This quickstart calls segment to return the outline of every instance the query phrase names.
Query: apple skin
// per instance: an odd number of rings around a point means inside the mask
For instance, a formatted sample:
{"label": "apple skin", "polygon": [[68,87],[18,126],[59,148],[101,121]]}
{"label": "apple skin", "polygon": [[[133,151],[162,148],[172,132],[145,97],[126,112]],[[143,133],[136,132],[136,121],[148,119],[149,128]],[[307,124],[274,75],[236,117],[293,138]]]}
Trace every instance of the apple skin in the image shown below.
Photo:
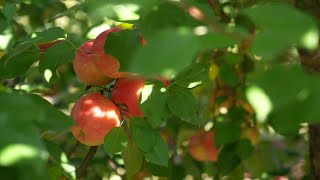
{"label": "apple skin", "polygon": [[201,131],[197,131],[189,140],[189,152],[191,156],[195,159],[199,161],[217,161],[218,159],[218,150],[216,146],[215,147],[214,136],[214,132],[212,131],[207,132],[203,130],[199,130]]}
{"label": "apple skin", "polygon": [[[144,115],[139,106],[139,99],[146,81],[146,79],[142,77],[134,75],[132,76],[126,76],[128,77],[118,79],[115,84],[112,90],[111,96],[111,100],[119,106],[119,107],[124,106],[127,108],[123,114],[123,118],[129,119],[132,117],[139,117],[143,118],[145,116]],[[155,79],[157,79],[163,82],[166,87],[170,86],[171,81],[169,79],[161,77],[159,77]]]}
{"label": "apple skin", "polygon": [[137,76],[127,76],[129,77],[122,78],[117,80],[112,90],[111,96],[111,100],[119,106],[121,106],[125,105],[127,108],[127,113],[122,115],[127,119],[133,117],[139,117],[143,118],[144,117],[143,113],[140,109],[139,104],[139,100],[141,93],[146,81],[144,78]]}
{"label": "apple skin", "polygon": [[116,33],[122,30],[121,28],[117,27],[116,28],[112,28],[103,32],[94,40],[90,40],[86,42],[80,47],[78,51],[76,51],[75,58],[73,63],[73,67],[76,74],[79,79],[87,84],[92,85],[104,85],[110,83],[113,79],[125,77],[129,73],[123,72],[118,72],[120,66],[120,62],[114,57],[104,52],[104,48],[107,37],[110,33]]}
{"label": "apple skin", "polygon": [[104,138],[109,132],[112,128],[120,126],[121,120],[120,112],[117,106],[111,101],[107,98],[101,94],[96,92],[94,92],[85,95],[78,100],[73,107],[71,111],[71,116],[75,121],[77,125],[71,127],[70,129],[75,138],[82,143],[89,146],[95,146],[103,144]]}
{"label": "apple skin", "polygon": [[101,72],[93,62],[92,60],[92,56],[91,52],[93,43],[93,39],[83,44],[76,53],[75,55],[75,59],[73,63],[73,67],[76,74],[79,79],[84,82],[91,85],[103,85],[107,84],[113,80],[102,73]]}

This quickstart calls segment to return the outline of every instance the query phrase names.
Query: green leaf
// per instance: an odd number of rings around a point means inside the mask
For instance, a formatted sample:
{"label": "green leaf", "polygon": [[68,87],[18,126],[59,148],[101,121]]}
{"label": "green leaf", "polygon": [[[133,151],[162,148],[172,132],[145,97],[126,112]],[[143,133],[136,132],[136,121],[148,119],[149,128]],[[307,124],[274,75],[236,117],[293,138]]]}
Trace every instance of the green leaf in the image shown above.
{"label": "green leaf", "polygon": [[192,64],[185,68],[177,74],[177,75],[174,82],[171,84],[176,84],[182,87],[187,88],[192,88],[195,86],[200,84],[208,79],[208,69],[207,65],[199,63],[195,63],[197,64]]}
{"label": "green leaf", "polygon": [[120,71],[128,71],[128,67],[131,63],[127,59],[131,59],[136,51],[140,52],[142,47],[140,31],[136,28],[132,30],[123,30],[119,32],[111,33],[110,32],[108,36],[105,45],[105,52],[113,56],[119,60],[121,65],[120,67]]}
{"label": "green leaf", "polygon": [[147,34],[150,35],[159,30],[160,29],[183,27],[189,26],[190,27],[194,27],[201,24],[193,18],[185,11],[181,8],[174,4],[169,2],[157,1],[161,3],[159,3],[146,13],[142,14],[141,18],[139,20],[143,34]]}
{"label": "green leaf", "polygon": [[172,168],[172,164],[170,160],[168,167],[160,166],[152,163],[148,163],[146,164],[147,168],[147,169],[152,175],[160,177],[168,177],[171,173]]}
{"label": "green leaf", "polygon": [[216,122],[215,127],[214,125],[215,133],[215,142],[217,146],[219,146],[237,141],[241,136],[241,129],[239,124],[238,123],[222,122]]}
{"label": "green leaf", "polygon": [[5,16],[1,11],[0,14],[0,31],[1,33],[5,30],[10,26],[10,24],[7,20]]}
{"label": "green leaf", "polygon": [[195,56],[199,48],[197,39],[192,33],[191,29],[182,28],[184,29],[170,29],[160,30],[155,33],[152,37],[146,38],[147,44],[141,51],[137,51],[133,57],[130,67],[130,71],[139,73],[143,75],[149,75],[153,76],[160,75],[168,76],[174,74],[188,65],[189,65]]}
{"label": "green leaf", "polygon": [[13,78],[23,74],[27,71],[32,64],[38,60],[39,56],[39,50],[36,45],[30,42],[25,42],[19,44],[14,48],[8,52],[5,56],[0,59],[0,77],[10,79],[8,78]]}
{"label": "green leaf", "polygon": [[[17,116],[18,112],[6,112],[0,111],[0,133],[1,137],[11,137],[9,138],[0,138],[0,166],[19,166],[19,173],[18,173],[20,177],[29,177],[33,179],[47,179],[46,168],[46,164],[48,156],[44,146],[40,140],[40,135],[37,128],[32,124],[32,121],[26,120],[27,116],[25,117]],[[35,113],[34,111],[30,110],[29,115]],[[26,176],[28,171],[31,175]],[[1,102],[4,99],[0,98]]]}
{"label": "green leaf", "polygon": [[135,118],[131,118],[129,122],[129,126],[130,132],[134,141],[140,149],[144,152],[148,152],[153,151],[154,146],[156,143],[156,134],[155,132],[150,125],[145,119],[134,117]]}
{"label": "green leaf", "polygon": [[168,106],[171,112],[182,120],[192,124],[196,124],[200,122],[199,121],[197,115],[197,102],[190,91],[187,89],[177,86],[170,86],[169,89],[169,95],[167,100]]}
{"label": "green leaf", "polygon": [[224,65],[221,65],[219,71],[219,75],[222,81],[226,84],[231,86],[235,86],[239,83],[238,82],[237,76],[234,70],[231,65],[226,64],[222,64]]}
{"label": "green leaf", "polygon": [[14,94],[4,93],[0,93],[0,112],[3,116],[7,115],[11,117],[13,118],[11,119],[23,119],[23,121],[36,121],[36,120],[44,118],[45,116],[44,112],[39,111],[38,107],[32,99],[26,95],[13,93]]}
{"label": "green leaf", "polygon": [[[131,7],[135,7],[135,6],[139,7],[139,12],[137,13],[141,14],[142,12],[146,13],[146,11],[150,11],[155,4],[159,3],[159,1],[155,0],[142,1],[140,0],[115,0],[111,1],[86,1],[84,5],[84,7],[89,16],[94,20],[101,19],[105,17],[116,20],[120,21],[135,20],[139,18],[135,15],[137,12],[130,10],[136,8],[129,8]],[[127,9],[125,13],[123,13],[123,8]]]}
{"label": "green leaf", "polygon": [[45,113],[45,117],[38,120],[37,123],[38,126],[46,130],[59,131],[64,131],[69,129],[73,123],[74,122],[71,117],[62,112],[56,108],[51,105],[48,101],[37,95],[33,94],[31,95],[29,95],[29,96],[35,104],[36,105],[38,110]]}
{"label": "green leaf", "polygon": [[122,155],[121,153],[124,163],[124,164],[128,178],[131,177],[137,173],[142,168],[143,162],[143,155],[141,151],[138,148],[136,144],[133,143],[135,142],[129,141],[128,145],[126,147],[122,152]]}
{"label": "green leaf", "polygon": [[220,175],[225,175],[229,173],[233,170],[238,166],[240,165],[241,161],[241,160],[237,155],[235,149],[235,144],[230,144],[225,146],[224,146],[220,153],[219,152],[218,163],[218,167],[219,171],[218,171]]}
{"label": "green leaf", "polygon": [[197,36],[201,45],[201,48],[204,49],[210,49],[208,50],[214,49],[225,48],[239,43],[240,42],[231,37],[217,32],[211,31],[209,31],[209,32],[203,35]]}
{"label": "green leaf", "polygon": [[186,174],[190,174],[196,179],[201,179],[201,177],[202,171],[201,171],[199,166],[197,166],[196,162],[192,159],[190,155],[185,155],[182,161],[182,166],[184,167],[185,171]]}
{"label": "green leaf", "polygon": [[66,37],[66,33],[65,32],[62,28],[58,27],[53,27],[51,28],[50,28],[40,32],[35,32],[36,38],[34,40],[38,43],[43,43],[50,42],[56,40],[60,38],[64,38]]}
{"label": "green leaf", "polygon": [[254,150],[254,148],[251,143],[250,140],[246,139],[242,140],[241,140],[237,142],[236,148],[236,152],[238,156],[239,157],[243,160],[251,156]]}
{"label": "green leaf", "polygon": [[140,107],[146,119],[154,129],[160,126],[162,122],[164,122],[169,115],[169,111],[167,105],[167,98],[168,94],[166,89],[162,82],[158,81],[154,82],[154,84],[149,84],[145,85],[142,91],[142,97]]}
{"label": "green leaf", "polygon": [[227,53],[229,54],[224,55],[221,59],[227,63],[232,65],[233,64],[238,64],[242,62],[244,60],[243,55],[239,54],[231,53]]}
{"label": "green leaf", "polygon": [[39,67],[40,71],[44,74],[45,70],[50,70],[53,75],[55,74],[56,70],[60,65],[71,62],[74,60],[75,50],[71,43],[67,41],[63,41],[63,42],[56,44],[47,50],[40,60]]}
{"label": "green leaf", "polygon": [[317,106],[320,106],[318,94],[320,87],[320,82],[317,76],[307,74],[302,68],[301,66],[295,65],[275,65],[270,69],[257,75],[252,78],[253,83],[263,89],[272,104],[272,110],[268,117],[269,121],[276,131],[284,135],[293,135],[297,134],[301,123],[307,122],[308,123],[317,123],[319,122]]}
{"label": "green leaf", "polygon": [[144,154],[146,161],[150,162],[154,164],[166,167],[168,167],[169,157],[168,147],[166,142],[164,141],[159,133],[156,133],[155,145],[153,147],[152,151],[146,152]]}
{"label": "green leaf", "polygon": [[0,170],[1,178],[6,179],[19,179],[19,174],[17,173],[19,169],[16,167],[6,167],[0,166]]}
{"label": "green leaf", "polygon": [[73,179],[69,177],[67,177],[65,176],[65,172],[63,168],[61,166],[57,165],[56,166],[52,166],[48,168],[48,172],[51,178],[51,180],[62,179],[62,177]]}
{"label": "green leaf", "polygon": [[13,19],[17,12],[17,8],[15,4],[13,3],[5,3],[7,4],[3,7],[2,12],[6,18],[8,20],[6,21],[11,21]]}
{"label": "green leaf", "polygon": [[[277,3],[270,3],[266,4],[257,6],[243,10],[243,13],[248,16],[261,28],[262,28],[262,32],[256,36],[256,37],[252,42],[251,47],[252,51],[258,55],[263,56],[270,57],[275,55],[286,48],[294,44],[298,44],[304,40],[306,34],[315,31],[317,35],[318,33],[316,24],[311,17],[298,10],[294,8],[289,4]],[[319,37],[315,37],[316,39]]]}
{"label": "green leaf", "polygon": [[112,155],[116,153],[122,152],[122,150],[126,147],[128,142],[128,138],[127,135],[122,127],[115,127],[105,136],[104,140],[104,144],[103,146],[105,151],[110,155]]}
{"label": "green leaf", "polygon": [[67,163],[68,161],[67,155],[66,154],[59,145],[51,141],[49,141],[45,140],[44,142],[47,150],[48,150],[49,155],[50,153],[50,158],[51,158],[55,161],[59,163]]}

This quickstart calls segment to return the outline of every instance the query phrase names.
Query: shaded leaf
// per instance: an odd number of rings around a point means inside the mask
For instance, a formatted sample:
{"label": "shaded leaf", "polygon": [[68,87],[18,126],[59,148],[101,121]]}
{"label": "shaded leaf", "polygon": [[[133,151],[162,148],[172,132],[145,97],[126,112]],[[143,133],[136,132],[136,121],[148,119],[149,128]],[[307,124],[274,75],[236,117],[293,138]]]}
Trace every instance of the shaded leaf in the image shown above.
{"label": "shaded leaf", "polygon": [[116,153],[122,152],[122,150],[126,147],[128,142],[128,138],[127,135],[122,127],[115,127],[105,136],[104,140],[104,144],[103,146],[105,151],[110,155],[112,155]]}
{"label": "shaded leaf", "polygon": [[152,75],[150,76],[161,75],[159,74],[166,76],[174,74],[185,67],[190,64],[197,52],[199,48],[197,39],[192,33],[191,29],[166,29],[157,31],[152,37],[145,39],[147,40],[147,44],[141,51],[137,51],[133,57],[129,70],[132,72],[136,72],[145,75]]}
{"label": "shaded leaf", "polygon": [[167,102],[169,108],[172,113],[182,119],[182,120],[192,124],[196,124],[199,123],[197,115],[197,102],[190,91],[187,89],[177,86],[170,86],[169,90],[169,94]]}
{"label": "shaded leaf", "polygon": [[128,177],[131,177],[137,173],[142,168],[143,162],[143,155],[142,153],[135,144],[131,141],[130,140],[128,144],[126,147],[122,152],[122,154],[121,154],[124,161],[124,165],[126,170],[126,173]]}
{"label": "shaded leaf", "polygon": [[151,89],[151,95],[150,93],[146,100],[142,99],[145,102],[141,102],[140,107],[146,119],[150,124],[153,128],[155,128],[159,127],[164,120],[169,116],[169,111],[167,105],[167,98],[168,94],[166,89],[162,82],[158,81],[157,81],[153,83],[155,84],[149,84],[145,85],[142,91],[142,97],[144,97],[144,94],[148,94]]}
{"label": "shaded leaf", "polygon": [[156,133],[155,145],[154,146],[152,150],[153,151],[145,152],[144,154],[145,158],[147,161],[152,163],[158,165],[166,167],[168,167],[169,157],[168,147],[166,142],[164,141],[159,133]]}
{"label": "shaded leaf", "polygon": [[317,28],[316,24],[311,17],[298,10],[294,8],[288,4],[280,3],[270,3],[266,4],[257,6],[243,10],[243,13],[250,17],[263,31],[252,41],[251,48],[253,52],[261,56],[271,57],[293,44],[298,44],[302,42],[304,37],[308,32],[315,31],[317,32]]}
{"label": "shaded leaf", "polygon": [[130,132],[134,141],[140,149],[144,152],[148,152],[153,151],[154,146],[156,143],[156,133],[145,119],[143,119],[135,117],[130,119],[129,126]]}
{"label": "shaded leaf", "polygon": [[39,50],[36,45],[30,42],[25,42],[19,44],[14,48],[11,50],[4,56],[0,59],[0,77],[10,79],[8,78],[13,78],[23,74],[27,71],[32,64],[38,60],[39,56]]}

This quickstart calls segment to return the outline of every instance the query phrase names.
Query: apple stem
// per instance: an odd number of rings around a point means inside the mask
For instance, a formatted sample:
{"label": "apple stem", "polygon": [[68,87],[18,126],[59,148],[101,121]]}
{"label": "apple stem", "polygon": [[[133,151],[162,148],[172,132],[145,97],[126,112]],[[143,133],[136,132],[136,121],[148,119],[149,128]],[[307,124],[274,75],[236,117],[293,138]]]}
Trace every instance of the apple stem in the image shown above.
{"label": "apple stem", "polygon": [[77,180],[78,179],[79,179],[84,175],[87,168],[90,162],[93,158],[97,150],[97,146],[91,146],[90,149],[85,158],[79,167],[76,171]]}

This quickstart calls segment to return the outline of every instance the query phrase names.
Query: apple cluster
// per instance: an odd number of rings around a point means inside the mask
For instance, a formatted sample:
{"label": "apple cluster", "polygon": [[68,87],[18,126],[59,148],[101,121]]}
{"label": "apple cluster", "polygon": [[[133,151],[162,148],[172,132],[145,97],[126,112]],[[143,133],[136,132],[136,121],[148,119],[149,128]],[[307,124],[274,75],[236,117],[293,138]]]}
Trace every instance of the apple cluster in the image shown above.
{"label": "apple cluster", "polygon": [[[78,79],[88,85],[95,86],[101,86],[106,85],[116,80],[111,91],[111,99],[108,98],[99,92],[92,92],[85,95],[76,101],[71,111],[71,117],[75,120],[76,124],[70,128],[73,135],[77,140],[86,145],[91,146],[95,146],[103,144],[105,136],[110,132],[112,128],[120,126],[123,119],[128,120],[133,117],[139,117],[143,119],[144,115],[139,106],[139,99],[146,81],[144,77],[126,72],[119,72],[120,66],[121,65],[117,58],[105,52],[105,46],[108,46],[108,35],[111,33],[118,33],[124,29],[116,27],[105,31],[98,35],[94,40],[90,40],[84,43],[76,52],[73,67]],[[217,161],[217,149],[213,140],[213,132],[200,131],[195,133],[190,139],[189,144],[189,152],[192,157],[200,161]],[[162,77],[156,78],[163,82],[166,87],[170,86],[171,80]],[[141,36],[141,42],[142,46],[146,45],[146,40]]]}
{"label": "apple cluster", "polygon": [[[103,144],[104,137],[114,127],[120,126],[122,118],[127,119],[134,117],[144,117],[138,103],[141,92],[146,80],[142,77],[125,72],[119,72],[120,66],[120,62],[113,56],[105,52],[104,47],[108,41],[108,35],[111,33],[117,33],[124,29],[116,27],[105,31],[98,35],[96,39],[87,41],[77,50],[73,64],[74,70],[79,80],[80,80],[88,85],[106,85],[117,79],[111,93],[111,99],[109,99],[99,92],[92,92],[85,95],[76,101],[71,111],[71,117],[75,120],[76,124],[69,129],[77,140],[86,145],[95,146]],[[145,45],[146,41],[142,38],[141,43]]]}

